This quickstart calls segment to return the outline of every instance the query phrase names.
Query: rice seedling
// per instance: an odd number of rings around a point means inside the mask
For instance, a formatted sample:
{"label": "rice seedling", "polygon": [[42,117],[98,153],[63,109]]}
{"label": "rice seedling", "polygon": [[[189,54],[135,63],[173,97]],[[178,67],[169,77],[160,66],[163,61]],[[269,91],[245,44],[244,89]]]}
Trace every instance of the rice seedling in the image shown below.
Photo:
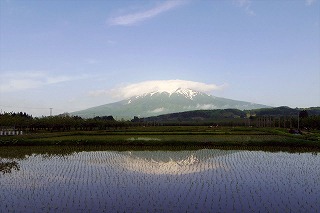
{"label": "rice seedling", "polygon": [[[146,151],[109,151],[96,149],[92,150],[80,150],[70,147],[65,147],[65,154],[59,154],[53,151],[40,154],[17,155],[17,159],[12,155],[2,158],[0,162],[16,162],[20,170],[12,169],[10,173],[0,173],[1,201],[0,212],[26,211],[39,212],[176,212],[267,212],[317,212],[320,208],[319,204],[320,190],[319,184],[320,170],[320,155],[309,153],[298,153],[210,149],[171,151],[167,150]],[[26,147],[16,147],[16,153],[25,153]]]}

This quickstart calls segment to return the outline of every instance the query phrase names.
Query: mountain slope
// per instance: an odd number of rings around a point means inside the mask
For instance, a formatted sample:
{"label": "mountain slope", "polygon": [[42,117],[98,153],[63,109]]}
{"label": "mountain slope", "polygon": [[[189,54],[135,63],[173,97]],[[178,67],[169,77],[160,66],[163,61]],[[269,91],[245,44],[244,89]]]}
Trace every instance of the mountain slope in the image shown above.
{"label": "mountain slope", "polygon": [[155,116],[150,117],[138,118],[133,119],[134,122],[150,122],[173,123],[182,123],[180,122],[188,123],[203,122],[201,123],[211,122],[215,123],[218,122],[237,119],[238,118],[249,118],[249,116],[260,117],[272,117],[276,118],[283,117],[287,117],[296,118],[302,110],[308,112],[308,116],[320,116],[320,107],[302,108],[295,108],[295,109],[283,106],[282,107],[268,108],[254,109],[250,110],[228,109],[201,110],[198,110],[182,112],[166,114]]}
{"label": "mountain slope", "polygon": [[72,113],[73,115],[77,115],[86,118],[100,116],[111,115],[118,119],[123,118],[130,119],[134,116],[143,117],[147,117],[177,112],[206,109],[222,109],[233,108],[242,110],[247,109],[251,109],[264,108],[269,106],[234,100],[224,98],[216,97],[200,92],[189,89],[178,88],[175,92],[157,92],[147,93],[143,95],[133,97],[128,99],[113,103],[103,105]]}
{"label": "mountain slope", "polygon": [[183,123],[205,122],[213,122],[224,120],[239,118],[246,118],[247,114],[243,111],[238,109],[217,109],[213,110],[198,110],[182,112],[173,113],[160,115],[156,116],[140,118],[138,119],[136,118],[131,121],[138,122],[155,122],[178,123],[185,122]]}

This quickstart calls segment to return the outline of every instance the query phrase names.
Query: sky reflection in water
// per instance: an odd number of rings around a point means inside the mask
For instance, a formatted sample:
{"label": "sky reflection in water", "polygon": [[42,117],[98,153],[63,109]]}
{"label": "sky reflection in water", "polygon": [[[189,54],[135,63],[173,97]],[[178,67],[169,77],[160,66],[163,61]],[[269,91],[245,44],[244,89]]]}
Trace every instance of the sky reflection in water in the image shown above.
{"label": "sky reflection in water", "polygon": [[299,211],[316,212],[320,207],[320,189],[319,185],[320,169],[320,156],[309,153],[293,154],[282,152],[273,153],[260,151],[216,150],[203,149],[188,151],[91,151],[73,152],[66,155],[58,154],[36,154],[13,158],[2,158],[1,162],[16,162],[19,169],[13,169],[8,173],[0,173],[1,201],[0,212],[16,211],[37,212],[49,211],[56,212],[106,211],[111,212],[197,212],[201,211],[222,212],[239,211],[243,212],[254,211],[266,212],[285,211]]}

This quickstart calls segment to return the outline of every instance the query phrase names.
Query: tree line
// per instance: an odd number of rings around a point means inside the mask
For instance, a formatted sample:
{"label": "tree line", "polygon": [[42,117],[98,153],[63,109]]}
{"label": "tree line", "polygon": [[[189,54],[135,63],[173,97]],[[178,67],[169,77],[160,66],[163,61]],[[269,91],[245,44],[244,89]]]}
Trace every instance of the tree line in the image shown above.
{"label": "tree line", "polygon": [[293,109],[286,107],[278,107],[278,108],[251,110],[226,109],[206,110],[201,110],[182,112],[168,114],[144,118],[139,118],[135,116],[132,122],[150,125],[196,125],[201,126],[205,125],[214,126],[239,126],[262,127],[285,128],[297,128],[320,129],[320,113],[319,109],[311,111],[309,110],[303,110]]}
{"label": "tree line", "polygon": [[201,117],[200,118],[198,113],[196,118],[194,112],[189,114],[193,116],[192,119],[187,119],[186,116],[181,117],[180,115],[174,118],[160,120],[155,118],[141,118],[135,117],[130,121],[118,121],[113,118],[113,116],[98,116],[86,119],[78,116],[72,116],[68,114],[64,114],[55,116],[35,117],[24,112],[13,112],[0,114],[0,130],[12,129],[20,131],[58,131],[65,131],[80,130],[84,131],[118,129],[136,126],[181,126],[185,125],[188,126],[192,125],[197,126],[242,126],[263,127],[286,128],[295,128],[320,129],[320,115],[308,115],[307,111],[302,110],[297,116],[287,115],[278,116],[266,115],[255,115],[247,116],[231,114],[229,111],[224,111],[222,117],[209,118]]}
{"label": "tree line", "polygon": [[13,129],[23,131],[37,131],[41,130],[54,131],[60,131],[83,130],[103,130],[113,128],[121,128],[129,126],[129,122],[123,121],[117,121],[111,116],[99,116],[92,118],[85,119],[78,116],[72,116],[65,114],[54,116],[38,117],[34,117],[25,113],[19,112],[20,113],[11,112],[7,113],[0,114],[0,129]]}

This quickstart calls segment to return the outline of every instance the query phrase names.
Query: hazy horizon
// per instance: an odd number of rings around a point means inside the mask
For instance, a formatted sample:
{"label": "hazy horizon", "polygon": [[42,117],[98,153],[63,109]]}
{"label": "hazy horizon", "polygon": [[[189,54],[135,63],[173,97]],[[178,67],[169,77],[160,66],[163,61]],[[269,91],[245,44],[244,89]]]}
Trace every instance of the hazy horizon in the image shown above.
{"label": "hazy horizon", "polygon": [[215,96],[273,106],[306,107],[320,106],[320,0],[270,1],[244,0],[207,1],[187,0],[171,0],[75,1],[36,1],[2,0],[0,6],[0,111],[21,111],[36,116],[49,115],[51,107],[54,115],[66,112],[72,112],[118,101],[135,95],[154,90],[173,90],[180,87],[190,88]]}

